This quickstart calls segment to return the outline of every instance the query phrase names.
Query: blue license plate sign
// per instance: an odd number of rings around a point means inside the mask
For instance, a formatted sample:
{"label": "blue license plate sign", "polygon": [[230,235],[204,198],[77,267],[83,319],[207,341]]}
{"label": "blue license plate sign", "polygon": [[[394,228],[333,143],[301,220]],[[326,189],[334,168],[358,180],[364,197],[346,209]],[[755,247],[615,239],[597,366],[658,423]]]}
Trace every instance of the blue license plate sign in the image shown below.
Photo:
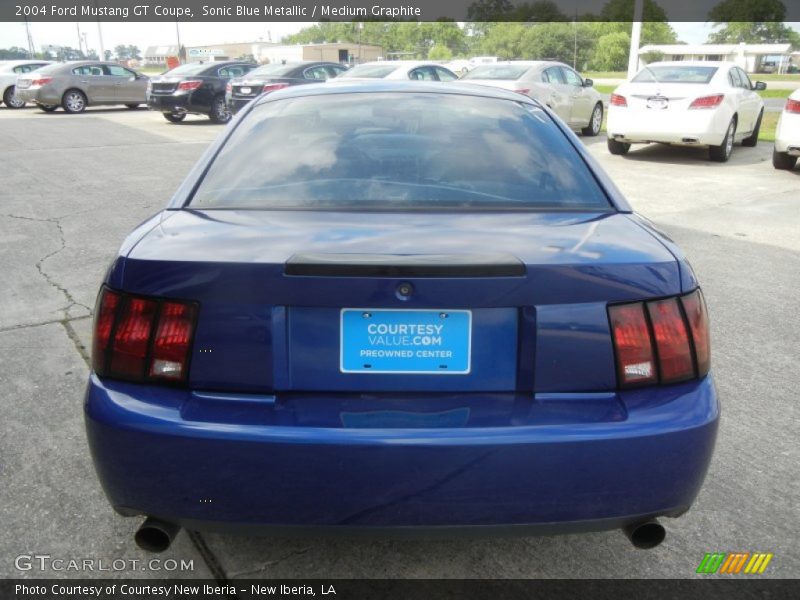
{"label": "blue license plate sign", "polygon": [[341,310],[340,339],[340,370],[344,373],[450,374],[466,374],[470,373],[471,349],[471,312],[466,310],[404,310],[382,309],[348,309]]}

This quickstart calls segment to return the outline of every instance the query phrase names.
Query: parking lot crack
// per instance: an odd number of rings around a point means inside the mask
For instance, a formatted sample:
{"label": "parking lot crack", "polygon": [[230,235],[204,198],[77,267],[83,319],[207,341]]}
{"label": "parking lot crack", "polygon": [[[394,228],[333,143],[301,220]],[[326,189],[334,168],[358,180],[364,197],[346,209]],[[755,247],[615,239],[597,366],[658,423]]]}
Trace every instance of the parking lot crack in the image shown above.
{"label": "parking lot crack", "polygon": [[65,307],[61,309],[66,320],[74,316],[69,312],[75,307],[79,307],[84,309],[91,315],[92,309],[76,300],[67,288],[58,283],[44,268],[44,263],[61,252],[66,248],[66,239],[65,234],[59,219],[53,218],[35,218],[11,214],[1,215],[7,218],[46,223],[50,223],[56,228],[58,235],[59,247],[41,258],[34,265],[37,270],[49,285],[60,292],[65,298],[68,303]]}
{"label": "parking lot crack", "polygon": [[286,561],[305,554],[313,548],[309,546],[292,551],[276,559],[264,562],[255,567],[255,568],[244,571],[231,574],[231,577],[241,578],[249,575],[253,575],[261,572],[268,568],[273,567]]}

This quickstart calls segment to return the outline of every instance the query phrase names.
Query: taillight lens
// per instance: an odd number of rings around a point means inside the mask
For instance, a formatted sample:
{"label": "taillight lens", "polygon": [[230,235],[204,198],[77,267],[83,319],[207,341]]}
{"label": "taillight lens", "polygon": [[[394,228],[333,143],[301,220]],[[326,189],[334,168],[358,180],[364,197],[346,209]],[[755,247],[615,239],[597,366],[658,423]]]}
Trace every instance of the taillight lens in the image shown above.
{"label": "taillight lens", "polygon": [[681,301],[686,315],[694,345],[698,376],[702,377],[708,373],[710,366],[710,336],[707,310],[702,292],[699,289],[694,292],[681,298]]}
{"label": "taillight lens", "polygon": [[702,294],[699,289],[687,295],[641,303],[641,302],[609,306],[608,310],[615,349],[620,388],[659,382],[664,384],[677,382],[705,376],[709,372],[710,360],[710,351],[708,317]]}
{"label": "taillight lens", "polygon": [[135,381],[185,381],[188,374],[188,366],[198,309],[195,303],[149,298],[119,293],[104,287],[98,299],[96,312],[92,363],[94,371],[99,375]]}
{"label": "taillight lens", "polygon": [[520,94],[527,95],[529,94],[530,90],[529,88],[521,88],[523,89],[518,89],[514,90],[515,92]]}
{"label": "taillight lens", "polygon": [[617,357],[618,375],[621,385],[626,386],[638,384],[655,383],[657,379],[657,375],[651,338],[642,303],[609,306],[609,313]]}
{"label": "taillight lens", "polygon": [[195,305],[177,302],[169,301],[163,303],[153,342],[152,353],[152,359],[149,371],[150,377],[174,380],[181,380],[185,378],[189,353],[197,310]]}
{"label": "taillight lens", "polygon": [[182,91],[189,91],[197,89],[203,84],[203,80],[186,80],[180,82],[177,87],[177,90]]}
{"label": "taillight lens", "polygon": [[35,85],[34,86],[38,85],[40,86],[45,85],[51,82],[52,81],[52,77],[48,76],[49,77],[42,77],[36,78],[32,80],[31,85]]}
{"label": "taillight lens", "polygon": [[276,91],[285,88],[290,85],[287,83],[268,83],[263,86],[262,91],[264,93]]}
{"label": "taillight lens", "polygon": [[625,97],[621,95],[615,94],[612,93],[610,97],[610,104],[613,106],[623,107],[627,107],[627,101]]}
{"label": "taillight lens", "polygon": [[720,105],[724,97],[724,94],[717,94],[713,95],[705,96],[697,98],[690,104],[689,109],[708,109],[715,108]]}
{"label": "taillight lens", "polygon": [[647,306],[656,344],[661,383],[668,383],[694,378],[694,368],[692,354],[686,324],[676,297],[664,300],[649,302]]}
{"label": "taillight lens", "polygon": [[785,111],[789,113],[800,113],[800,101],[792,99],[787,99],[785,107]]}

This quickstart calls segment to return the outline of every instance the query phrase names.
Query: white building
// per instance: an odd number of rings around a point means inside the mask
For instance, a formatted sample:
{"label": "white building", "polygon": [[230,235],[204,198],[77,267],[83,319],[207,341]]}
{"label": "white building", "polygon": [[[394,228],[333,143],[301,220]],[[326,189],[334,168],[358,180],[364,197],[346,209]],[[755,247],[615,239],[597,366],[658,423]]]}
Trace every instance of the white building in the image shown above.
{"label": "white building", "polygon": [[669,61],[686,61],[693,60],[726,61],[733,62],[746,71],[751,73],[768,72],[785,73],[791,63],[791,44],[753,44],[741,43],[739,44],[687,44],[647,45],[639,49],[639,67],[646,65],[646,60],[643,55],[654,53],[662,55],[658,60]]}

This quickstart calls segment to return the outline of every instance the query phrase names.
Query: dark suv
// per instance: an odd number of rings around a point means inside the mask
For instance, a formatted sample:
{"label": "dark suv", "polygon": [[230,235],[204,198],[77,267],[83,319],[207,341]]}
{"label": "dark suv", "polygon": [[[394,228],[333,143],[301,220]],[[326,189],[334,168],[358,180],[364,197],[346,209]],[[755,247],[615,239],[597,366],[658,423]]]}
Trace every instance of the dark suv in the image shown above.
{"label": "dark suv", "polygon": [[250,72],[246,76],[234,79],[228,84],[226,92],[226,101],[229,109],[235,114],[251,100],[264,92],[269,92],[295,85],[318,82],[333,78],[348,69],[339,63],[306,61],[280,64],[270,64],[264,65]]}
{"label": "dark suv", "polygon": [[232,116],[225,103],[225,92],[227,81],[242,76],[258,66],[253,63],[237,61],[228,62],[192,63],[182,65],[151,79],[147,92],[147,102],[150,109],[160,111],[168,121],[175,123],[181,122],[188,113],[208,115],[214,123],[227,123]]}

